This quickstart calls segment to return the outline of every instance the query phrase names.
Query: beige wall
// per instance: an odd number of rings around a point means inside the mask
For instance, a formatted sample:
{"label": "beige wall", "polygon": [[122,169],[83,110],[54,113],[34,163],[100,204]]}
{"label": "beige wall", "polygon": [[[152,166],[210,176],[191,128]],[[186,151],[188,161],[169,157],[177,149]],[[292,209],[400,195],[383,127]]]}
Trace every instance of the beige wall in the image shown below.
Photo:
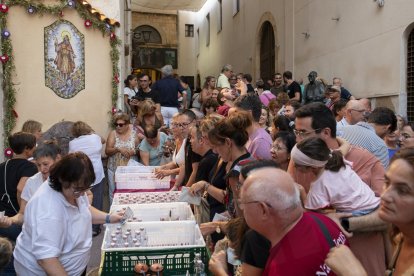
{"label": "beige wall", "polygon": [[108,130],[109,113],[111,109],[111,91],[112,69],[109,53],[110,49],[109,38],[102,36],[101,32],[84,28],[84,20],[79,17],[75,10],[65,10],[64,19],[70,21],[85,37],[85,89],[70,99],[64,99],[59,97],[50,89],[45,86],[44,47],[44,28],[54,22],[58,18],[46,15],[42,17],[35,15],[29,15],[22,7],[11,7],[9,13],[8,24],[14,49],[14,54],[16,69],[16,75],[14,81],[17,90],[16,105],[15,109],[19,116],[15,130],[19,130],[24,122],[29,119],[37,120],[43,123],[43,130],[47,130],[51,125],[62,120],[82,120],[90,124],[97,133],[106,137]]}
{"label": "beige wall", "polygon": [[[405,113],[405,41],[404,34],[409,26],[414,20],[414,2],[407,0],[386,1],[384,7],[380,8],[376,1],[344,0],[261,0],[259,5],[257,1],[240,0],[241,5],[240,12],[233,17],[233,1],[223,1],[223,30],[217,34],[218,0],[208,0],[202,9],[196,14],[195,29],[200,28],[199,52],[197,68],[202,77],[218,74],[222,65],[226,63],[232,64],[237,72],[251,72],[254,78],[259,78],[260,27],[264,20],[269,20],[274,26],[276,42],[276,71],[291,70],[296,78],[304,78],[306,84],[306,77],[310,71],[315,70],[330,82],[334,76],[341,76],[345,85],[356,97],[377,97],[392,96],[392,100],[379,102],[391,104],[396,111]],[[206,14],[210,12],[211,24],[210,46],[206,46]],[[302,33],[309,33],[310,37],[306,39]]]}
{"label": "beige wall", "polygon": [[196,78],[197,70],[197,54],[196,45],[197,39],[196,28],[194,28],[194,37],[185,37],[185,24],[194,24],[196,17],[196,13],[192,12],[182,11],[178,13],[178,65],[177,74],[185,76],[194,76],[194,80]]}

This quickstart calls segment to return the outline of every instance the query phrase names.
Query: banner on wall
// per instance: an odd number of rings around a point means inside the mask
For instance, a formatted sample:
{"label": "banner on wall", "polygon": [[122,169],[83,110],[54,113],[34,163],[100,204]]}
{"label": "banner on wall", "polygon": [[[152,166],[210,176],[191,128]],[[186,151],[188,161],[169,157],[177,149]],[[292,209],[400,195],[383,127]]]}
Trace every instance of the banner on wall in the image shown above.
{"label": "banner on wall", "polygon": [[45,85],[53,91],[57,96],[67,99],[74,97],[79,92],[85,89],[85,68],[84,45],[84,36],[71,22],[64,20],[57,20],[56,22],[44,28],[45,74]]}

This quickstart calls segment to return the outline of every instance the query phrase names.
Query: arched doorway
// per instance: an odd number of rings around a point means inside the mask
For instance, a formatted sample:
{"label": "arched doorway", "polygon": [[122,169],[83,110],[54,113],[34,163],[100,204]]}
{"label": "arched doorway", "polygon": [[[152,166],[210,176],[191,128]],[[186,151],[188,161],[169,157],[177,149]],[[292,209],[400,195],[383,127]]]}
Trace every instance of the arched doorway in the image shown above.
{"label": "arched doorway", "polygon": [[261,30],[260,49],[260,76],[265,82],[269,79],[273,79],[273,76],[275,72],[275,62],[276,58],[275,47],[275,40],[274,31],[273,27],[269,21],[265,21],[262,26]]}
{"label": "arched doorway", "polygon": [[413,28],[409,34],[407,42],[407,84],[406,82],[407,88],[407,118],[410,122],[414,121],[414,30]]}
{"label": "arched doorway", "polygon": [[160,33],[156,29],[151,26],[147,25],[141,25],[134,29],[133,33],[132,44],[132,66],[133,70],[142,69],[153,69],[162,67],[164,62],[164,55],[162,47],[162,39]]}

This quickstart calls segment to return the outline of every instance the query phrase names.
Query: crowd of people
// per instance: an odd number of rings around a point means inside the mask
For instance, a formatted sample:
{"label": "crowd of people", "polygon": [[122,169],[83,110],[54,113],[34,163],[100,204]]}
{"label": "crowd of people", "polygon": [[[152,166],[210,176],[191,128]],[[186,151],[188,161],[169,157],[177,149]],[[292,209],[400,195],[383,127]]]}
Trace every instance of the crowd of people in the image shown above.
{"label": "crowd of people", "polygon": [[[8,140],[14,152],[13,158],[0,165],[0,179],[6,179],[0,187],[1,198],[0,205],[6,216],[0,220],[0,235],[16,242],[14,263],[16,271],[36,275],[42,271],[49,274],[65,271],[76,276],[85,271],[92,235],[99,235],[102,223],[119,221],[121,215],[102,212],[104,174],[101,155],[102,148],[108,158],[107,175],[110,202],[116,187],[114,178],[117,167],[126,165],[133,160],[145,166],[157,166],[156,177],[171,177],[174,191],[186,186],[192,195],[201,197],[201,204],[194,207],[196,219],[213,253],[208,268],[215,275],[383,275],[385,271],[398,275],[411,275],[414,271],[414,139],[414,125],[387,107],[371,107],[370,99],[356,99],[342,84],[342,80],[336,76],[330,83],[311,70],[306,86],[294,80],[291,72],[276,73],[272,80],[258,80],[254,86],[250,73],[233,73],[233,66],[226,64],[218,77],[208,76],[200,91],[192,91],[184,79],[174,75],[170,64],[161,69],[163,77],[153,83],[148,75],[128,76],[125,82],[124,100],[126,112],[118,112],[112,117],[113,129],[105,140],[94,132],[86,122],[75,122],[72,129],[74,139],[69,144],[69,154],[63,157],[54,143],[36,144],[36,137],[29,133],[41,132],[41,125],[12,135]],[[58,223],[60,229],[45,237]],[[47,196],[51,198],[50,202],[42,201]],[[0,247],[10,253],[10,247]]]}

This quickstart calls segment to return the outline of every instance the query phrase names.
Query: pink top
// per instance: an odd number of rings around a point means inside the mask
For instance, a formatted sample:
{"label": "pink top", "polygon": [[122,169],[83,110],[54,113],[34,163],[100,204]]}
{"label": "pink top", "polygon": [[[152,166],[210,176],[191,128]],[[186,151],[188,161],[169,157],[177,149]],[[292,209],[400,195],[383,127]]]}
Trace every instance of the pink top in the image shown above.
{"label": "pink top", "polygon": [[375,196],[375,193],[360,178],[352,169],[348,162],[346,162],[346,168],[343,167],[337,172],[326,170],[311,184],[309,192],[306,199],[305,208],[313,210],[326,208],[327,207],[332,207],[341,212],[349,212],[376,208],[380,202],[380,198]]}
{"label": "pink top", "polygon": [[276,98],[276,96],[269,91],[267,90],[263,92],[259,97],[263,105],[268,106],[270,101],[271,100]]}

